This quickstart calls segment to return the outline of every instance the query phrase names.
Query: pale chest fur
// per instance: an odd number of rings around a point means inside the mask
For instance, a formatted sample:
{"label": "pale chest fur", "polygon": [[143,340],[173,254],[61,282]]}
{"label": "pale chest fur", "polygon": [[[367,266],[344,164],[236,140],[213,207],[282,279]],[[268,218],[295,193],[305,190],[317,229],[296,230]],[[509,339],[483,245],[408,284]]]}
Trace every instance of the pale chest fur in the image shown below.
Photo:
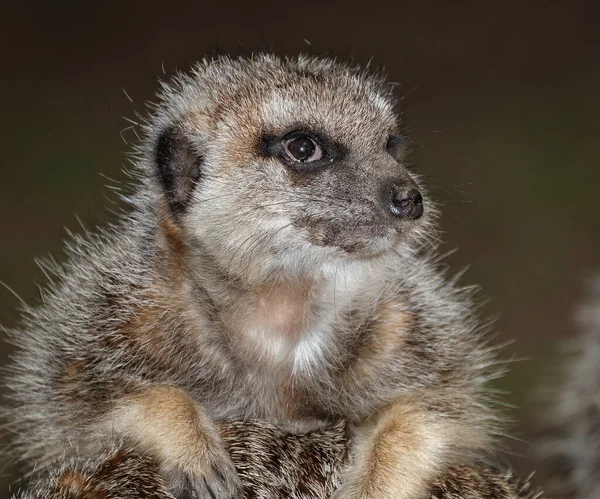
{"label": "pale chest fur", "polygon": [[219,314],[223,324],[224,335],[235,354],[245,358],[250,358],[262,365],[272,368],[283,364],[294,363],[302,344],[306,342],[306,337],[318,329],[325,329],[329,326],[318,316],[322,305],[312,282],[306,280],[292,283],[268,285],[249,292],[241,293],[223,307]]}
{"label": "pale chest fur", "polygon": [[266,284],[249,291],[231,293],[230,298],[219,311],[223,326],[223,333],[235,354],[250,359],[269,371],[287,369],[297,374],[316,369],[336,344],[342,326],[340,318],[354,309],[363,308],[374,290],[363,284],[362,293],[357,289],[352,276],[336,276],[317,279],[296,279]]}
{"label": "pale chest fur", "polygon": [[273,417],[280,421],[304,417],[308,414],[319,414],[327,406],[335,405],[332,398],[348,399],[351,392],[373,389],[394,366],[411,325],[410,315],[399,298],[381,296],[381,289],[366,276],[334,276],[330,279],[294,281],[267,286],[233,297],[227,306],[219,311],[228,347],[242,367],[241,377],[247,376],[253,380],[252,401],[245,400],[260,417]]}

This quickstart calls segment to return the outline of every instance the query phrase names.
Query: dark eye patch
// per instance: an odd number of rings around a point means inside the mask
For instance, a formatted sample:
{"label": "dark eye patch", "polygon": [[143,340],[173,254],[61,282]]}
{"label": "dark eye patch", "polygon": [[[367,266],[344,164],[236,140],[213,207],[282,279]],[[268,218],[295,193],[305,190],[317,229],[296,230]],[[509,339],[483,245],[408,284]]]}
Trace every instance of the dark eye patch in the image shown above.
{"label": "dark eye patch", "polygon": [[[321,170],[337,161],[343,160],[346,156],[348,151],[345,146],[327,136],[326,134],[312,130],[309,127],[298,125],[288,132],[283,134],[263,134],[259,143],[258,149],[261,156],[278,158],[283,163],[290,168],[305,172]],[[289,145],[290,141],[300,137],[308,139],[318,145],[322,151],[322,156],[318,160],[303,163],[291,160],[285,149],[287,144]]]}
{"label": "dark eye patch", "polygon": [[[276,157],[291,169],[300,172],[313,172],[321,170],[344,158],[347,154],[347,150],[343,145],[336,141],[331,139],[323,133],[319,133],[302,126],[298,127],[282,135],[268,134],[264,134],[260,140],[259,149],[259,153],[265,157]],[[290,157],[289,148],[290,143],[297,139],[303,139],[316,145],[320,150],[322,154],[319,155],[319,159],[308,161],[300,161],[294,160],[294,157]]]}

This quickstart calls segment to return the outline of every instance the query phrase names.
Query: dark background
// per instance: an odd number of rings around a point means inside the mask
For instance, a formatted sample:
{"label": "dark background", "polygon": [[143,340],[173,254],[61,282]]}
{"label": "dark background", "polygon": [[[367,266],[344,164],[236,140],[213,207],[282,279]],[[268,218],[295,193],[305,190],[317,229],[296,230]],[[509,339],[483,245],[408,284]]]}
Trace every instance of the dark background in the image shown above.
{"label": "dark background", "polygon": [[[582,278],[600,265],[600,212],[598,208],[600,111],[600,38],[596,2],[381,2],[296,2],[146,2],[3,2],[0,13],[0,154],[0,280],[29,302],[37,300],[36,282],[45,281],[32,259],[50,252],[59,259],[66,228],[80,231],[75,214],[89,227],[111,218],[106,177],[124,179],[120,172],[136,135],[125,118],[134,118],[157,90],[157,78],[185,68],[208,53],[271,50],[283,54],[328,53],[387,68],[391,80],[400,83],[416,149],[417,170],[427,176],[434,197],[442,204],[445,249],[460,248],[449,260],[456,270],[470,264],[464,283],[479,283],[490,300],[484,311],[499,318],[495,325],[497,344],[512,340],[504,355],[518,359],[498,386],[511,392],[504,399],[518,408],[511,410],[516,436],[526,437],[532,426],[534,388],[556,365],[560,340],[573,335],[572,311],[582,294]],[[0,323],[10,327],[18,320],[18,298],[0,286]],[[508,459],[527,470],[537,466],[526,457],[531,450],[525,444],[508,441]],[[10,346],[0,348],[0,363],[5,363]],[[3,472],[7,481],[11,474],[9,462]],[[0,485],[0,497],[5,497],[7,485]]]}

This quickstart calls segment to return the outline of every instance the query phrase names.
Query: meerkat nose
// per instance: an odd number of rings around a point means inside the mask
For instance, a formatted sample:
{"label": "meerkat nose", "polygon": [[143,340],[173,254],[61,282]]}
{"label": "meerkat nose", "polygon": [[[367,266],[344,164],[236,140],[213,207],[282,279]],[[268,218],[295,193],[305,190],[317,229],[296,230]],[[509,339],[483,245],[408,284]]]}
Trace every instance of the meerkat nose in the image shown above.
{"label": "meerkat nose", "polygon": [[423,213],[423,199],[421,193],[416,188],[404,189],[393,186],[389,203],[389,207],[390,211],[395,217],[414,220],[419,219]]}

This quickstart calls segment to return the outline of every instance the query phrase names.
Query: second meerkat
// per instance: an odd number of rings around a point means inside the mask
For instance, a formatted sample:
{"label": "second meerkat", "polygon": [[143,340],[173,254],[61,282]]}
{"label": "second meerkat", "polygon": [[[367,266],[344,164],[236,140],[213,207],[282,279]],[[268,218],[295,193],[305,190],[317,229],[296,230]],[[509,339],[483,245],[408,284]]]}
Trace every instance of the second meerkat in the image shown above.
{"label": "second meerkat", "polygon": [[436,260],[433,211],[419,180],[405,165],[401,121],[390,85],[381,77],[330,60],[304,57],[286,60],[263,54],[248,59],[218,58],[167,84],[145,130],[146,136],[138,151],[139,181],[128,212],[110,227],[74,240],[66,263],[55,271],[60,278],[44,294],[44,304],[26,311],[22,328],[13,334],[20,349],[14,368],[13,396],[17,454],[40,469],[66,454],[91,458],[108,435],[123,436],[156,458],[174,493],[189,485],[201,497],[237,497],[241,482],[216,430],[216,421],[260,419],[291,432],[306,432],[342,419],[349,422],[352,440],[351,459],[336,497],[416,499],[425,495],[431,482],[450,467],[469,463],[489,447],[495,419],[484,394],[491,360],[479,337],[479,323],[468,295],[445,277]]}

